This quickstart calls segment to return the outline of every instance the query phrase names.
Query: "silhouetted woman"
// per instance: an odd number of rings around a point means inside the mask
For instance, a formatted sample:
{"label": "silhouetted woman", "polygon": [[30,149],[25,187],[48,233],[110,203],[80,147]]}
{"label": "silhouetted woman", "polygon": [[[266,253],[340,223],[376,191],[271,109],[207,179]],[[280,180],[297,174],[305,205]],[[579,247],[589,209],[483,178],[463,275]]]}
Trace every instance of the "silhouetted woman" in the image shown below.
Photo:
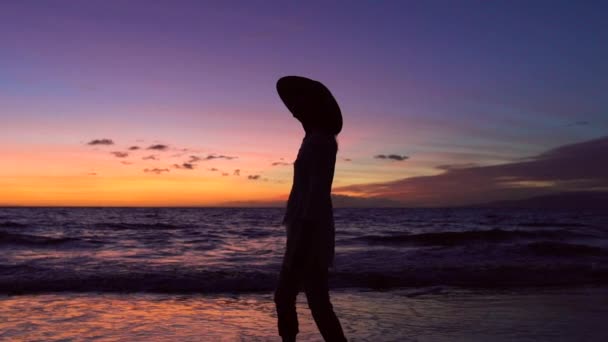
{"label": "silhouetted woman", "polygon": [[274,296],[278,318],[278,329],[283,341],[295,341],[298,330],[298,323],[295,303],[300,289],[304,289],[314,319],[325,341],[346,341],[339,321],[333,310],[329,297],[328,278],[328,268],[333,264],[334,250],[334,225],[332,203],[330,197],[337,151],[336,135],[342,130],[342,116],[338,105],[328,89],[321,83],[307,78],[295,76],[286,76],[277,81],[277,89],[280,97],[296,119],[300,121],[305,131],[305,135],[295,161],[293,183],[283,224],[287,226],[287,244],[277,288]]}

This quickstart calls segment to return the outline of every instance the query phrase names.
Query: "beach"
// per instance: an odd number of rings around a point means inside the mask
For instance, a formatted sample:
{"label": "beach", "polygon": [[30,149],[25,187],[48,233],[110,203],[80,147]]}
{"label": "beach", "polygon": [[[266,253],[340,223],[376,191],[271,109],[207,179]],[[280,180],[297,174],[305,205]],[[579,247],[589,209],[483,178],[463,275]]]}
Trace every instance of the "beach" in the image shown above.
{"label": "beach", "polygon": [[[608,337],[605,320],[608,315],[608,288],[581,288],[505,291],[476,291],[448,288],[416,289],[385,291],[333,291],[334,306],[341,319],[346,334],[350,341],[605,341]],[[0,297],[0,340],[11,341],[280,341],[276,333],[276,320],[271,293],[194,295],[72,293]],[[300,322],[299,341],[322,341],[305,303],[305,297],[300,295],[297,308]]]}

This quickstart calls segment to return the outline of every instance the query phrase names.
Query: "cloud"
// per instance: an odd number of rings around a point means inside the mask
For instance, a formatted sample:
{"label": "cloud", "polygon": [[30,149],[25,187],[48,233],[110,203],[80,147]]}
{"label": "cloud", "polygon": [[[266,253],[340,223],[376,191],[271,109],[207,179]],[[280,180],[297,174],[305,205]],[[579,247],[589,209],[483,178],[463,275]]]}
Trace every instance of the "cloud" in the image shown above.
{"label": "cloud", "polygon": [[406,178],[388,182],[351,185],[334,188],[335,193],[369,197],[380,197],[399,201],[406,206],[452,206],[477,204],[505,200],[515,200],[559,192],[572,191],[588,191],[608,189],[608,136],[602,138],[559,147],[533,157],[505,164],[486,166],[444,167],[445,171],[437,175]]}
{"label": "cloud", "polygon": [[151,145],[146,149],[151,150],[166,151],[169,147],[168,145],[162,144],[153,144],[155,145]]}
{"label": "cloud", "polygon": [[238,157],[232,156],[221,155],[209,154],[203,159],[205,160],[222,159],[230,160],[235,159]]}
{"label": "cloud", "polygon": [[397,161],[403,161],[407,159],[409,159],[409,157],[404,155],[391,154],[387,155],[383,154],[377,154],[379,155],[375,155],[374,158],[379,159],[389,159]]}
{"label": "cloud", "polygon": [[240,169],[236,169],[233,171],[233,175],[236,176],[240,176]]}
{"label": "cloud", "polygon": [[138,146],[131,146],[127,149],[130,150],[134,151],[132,150],[138,150],[141,148]]}
{"label": "cloud", "polygon": [[214,154],[210,154],[204,157],[200,157],[195,155],[191,155],[189,158],[188,162],[191,163],[196,163],[202,161],[206,161],[219,159],[232,160],[237,158],[236,156],[218,155]]}
{"label": "cloud", "polygon": [[170,172],[170,170],[166,168],[161,169],[159,168],[153,168],[151,169],[147,168],[142,171],[146,173],[162,174],[164,172]]}
{"label": "cloud", "polygon": [[118,158],[124,158],[128,157],[128,153],[126,152],[116,151],[112,151],[114,152],[109,152],[113,155]]}
{"label": "cloud", "polygon": [[225,172],[222,172],[222,176],[229,176],[229,173]]}
{"label": "cloud", "polygon": [[142,160],[158,160],[158,158],[154,155],[148,155],[150,156],[146,156],[142,157]]}
{"label": "cloud", "polygon": [[105,138],[101,139],[95,139],[88,142],[87,145],[114,145],[114,144],[113,140]]}
{"label": "cloud", "polygon": [[247,179],[248,178],[250,180],[259,180],[261,176],[259,175],[248,175]]}
{"label": "cloud", "polygon": [[92,176],[96,176],[98,174],[94,172],[91,172],[86,175]]}
{"label": "cloud", "polygon": [[347,162],[351,162],[353,160],[350,158],[343,158],[343,161]]}
{"label": "cloud", "polygon": [[174,164],[173,166],[178,169],[184,169],[191,170],[195,168],[195,165],[190,163],[182,163],[181,165],[179,164]]}
{"label": "cloud", "polygon": [[132,162],[126,161],[121,161],[121,164],[128,165],[134,164]]}
{"label": "cloud", "polygon": [[214,168],[209,168],[209,172],[210,171],[214,172],[219,171],[218,169],[213,167]]}
{"label": "cloud", "polygon": [[283,162],[274,162],[270,165],[275,166],[287,166],[291,164],[284,162]]}

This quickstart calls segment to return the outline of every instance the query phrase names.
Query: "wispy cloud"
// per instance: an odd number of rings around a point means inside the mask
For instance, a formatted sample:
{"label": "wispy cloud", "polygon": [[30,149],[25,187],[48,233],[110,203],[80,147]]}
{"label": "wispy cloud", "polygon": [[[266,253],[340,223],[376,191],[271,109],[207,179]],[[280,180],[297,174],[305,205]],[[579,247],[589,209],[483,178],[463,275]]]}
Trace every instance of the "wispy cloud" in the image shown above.
{"label": "wispy cloud", "polygon": [[396,161],[403,161],[409,159],[409,157],[404,155],[390,154],[387,155],[383,154],[377,154],[379,155],[375,155],[374,158],[379,159],[388,159]]}
{"label": "wispy cloud", "polygon": [[225,172],[222,172],[222,176],[229,176],[229,173]]}
{"label": "wispy cloud", "polygon": [[109,152],[113,155],[118,158],[124,158],[128,157],[129,154],[126,152],[116,151],[112,151],[114,152]]}
{"label": "wispy cloud", "polygon": [[102,138],[104,139],[95,139],[88,142],[87,145],[114,145],[114,143],[112,139]]}
{"label": "wispy cloud", "polygon": [[248,175],[247,179],[248,178],[250,180],[259,180],[261,176],[256,174],[257,175]]}
{"label": "wispy cloud", "polygon": [[161,174],[164,172],[170,172],[170,170],[166,168],[154,168],[148,169],[150,168],[147,168],[143,170],[143,172],[148,173]]}
{"label": "wispy cloud", "polygon": [[218,155],[213,154],[209,154],[203,159],[205,160],[222,159],[230,160],[238,158],[236,156]]}
{"label": "wispy cloud", "polygon": [[347,162],[351,162],[353,160],[350,158],[343,158],[343,161]]}
{"label": "wispy cloud", "polygon": [[138,150],[141,148],[138,146],[131,146],[127,149],[132,151],[134,150]]}
{"label": "wispy cloud", "polygon": [[178,169],[182,169],[193,170],[195,167],[195,165],[190,163],[183,163],[181,164],[174,164],[174,167]]}
{"label": "wispy cloud", "polygon": [[126,161],[122,161],[119,163],[126,165],[130,165],[134,163],[127,161]]}
{"label": "wispy cloud", "polygon": [[155,145],[151,145],[146,149],[151,150],[166,151],[169,147],[168,145],[162,144],[153,144]]}
{"label": "wispy cloud", "polygon": [[157,156],[153,155],[150,155],[142,157],[143,160],[158,160]]}
{"label": "wispy cloud", "polygon": [[290,165],[289,163],[280,161],[281,162],[274,162],[270,165],[275,166],[286,166]]}
{"label": "wispy cloud", "polygon": [[199,157],[194,155],[191,155],[189,158],[188,162],[193,163],[194,163],[198,162],[202,160],[203,159]]}
{"label": "wispy cloud", "polygon": [[238,158],[235,156],[221,155],[213,154],[209,154],[203,157],[202,157],[194,155],[190,155],[188,161],[190,163],[195,163],[203,161],[215,160],[220,159],[228,160],[232,160]]}
{"label": "wispy cloud", "polygon": [[236,169],[233,171],[233,175],[236,176],[240,176],[240,169]]}
{"label": "wispy cloud", "polygon": [[216,172],[220,170],[214,167],[211,168],[207,169],[212,172]]}

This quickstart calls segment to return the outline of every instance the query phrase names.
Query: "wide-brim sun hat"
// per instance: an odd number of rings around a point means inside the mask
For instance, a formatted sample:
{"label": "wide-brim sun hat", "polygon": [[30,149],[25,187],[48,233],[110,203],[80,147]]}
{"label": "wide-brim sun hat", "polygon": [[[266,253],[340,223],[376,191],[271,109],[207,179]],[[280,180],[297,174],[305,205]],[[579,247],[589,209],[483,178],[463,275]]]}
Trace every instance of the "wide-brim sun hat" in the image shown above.
{"label": "wide-brim sun hat", "polygon": [[293,115],[300,121],[305,122],[313,123],[327,130],[333,134],[337,134],[341,131],[343,122],[341,111],[336,100],[327,87],[320,82],[305,77],[297,76],[286,76],[279,79],[276,85],[277,91],[282,101]]}

